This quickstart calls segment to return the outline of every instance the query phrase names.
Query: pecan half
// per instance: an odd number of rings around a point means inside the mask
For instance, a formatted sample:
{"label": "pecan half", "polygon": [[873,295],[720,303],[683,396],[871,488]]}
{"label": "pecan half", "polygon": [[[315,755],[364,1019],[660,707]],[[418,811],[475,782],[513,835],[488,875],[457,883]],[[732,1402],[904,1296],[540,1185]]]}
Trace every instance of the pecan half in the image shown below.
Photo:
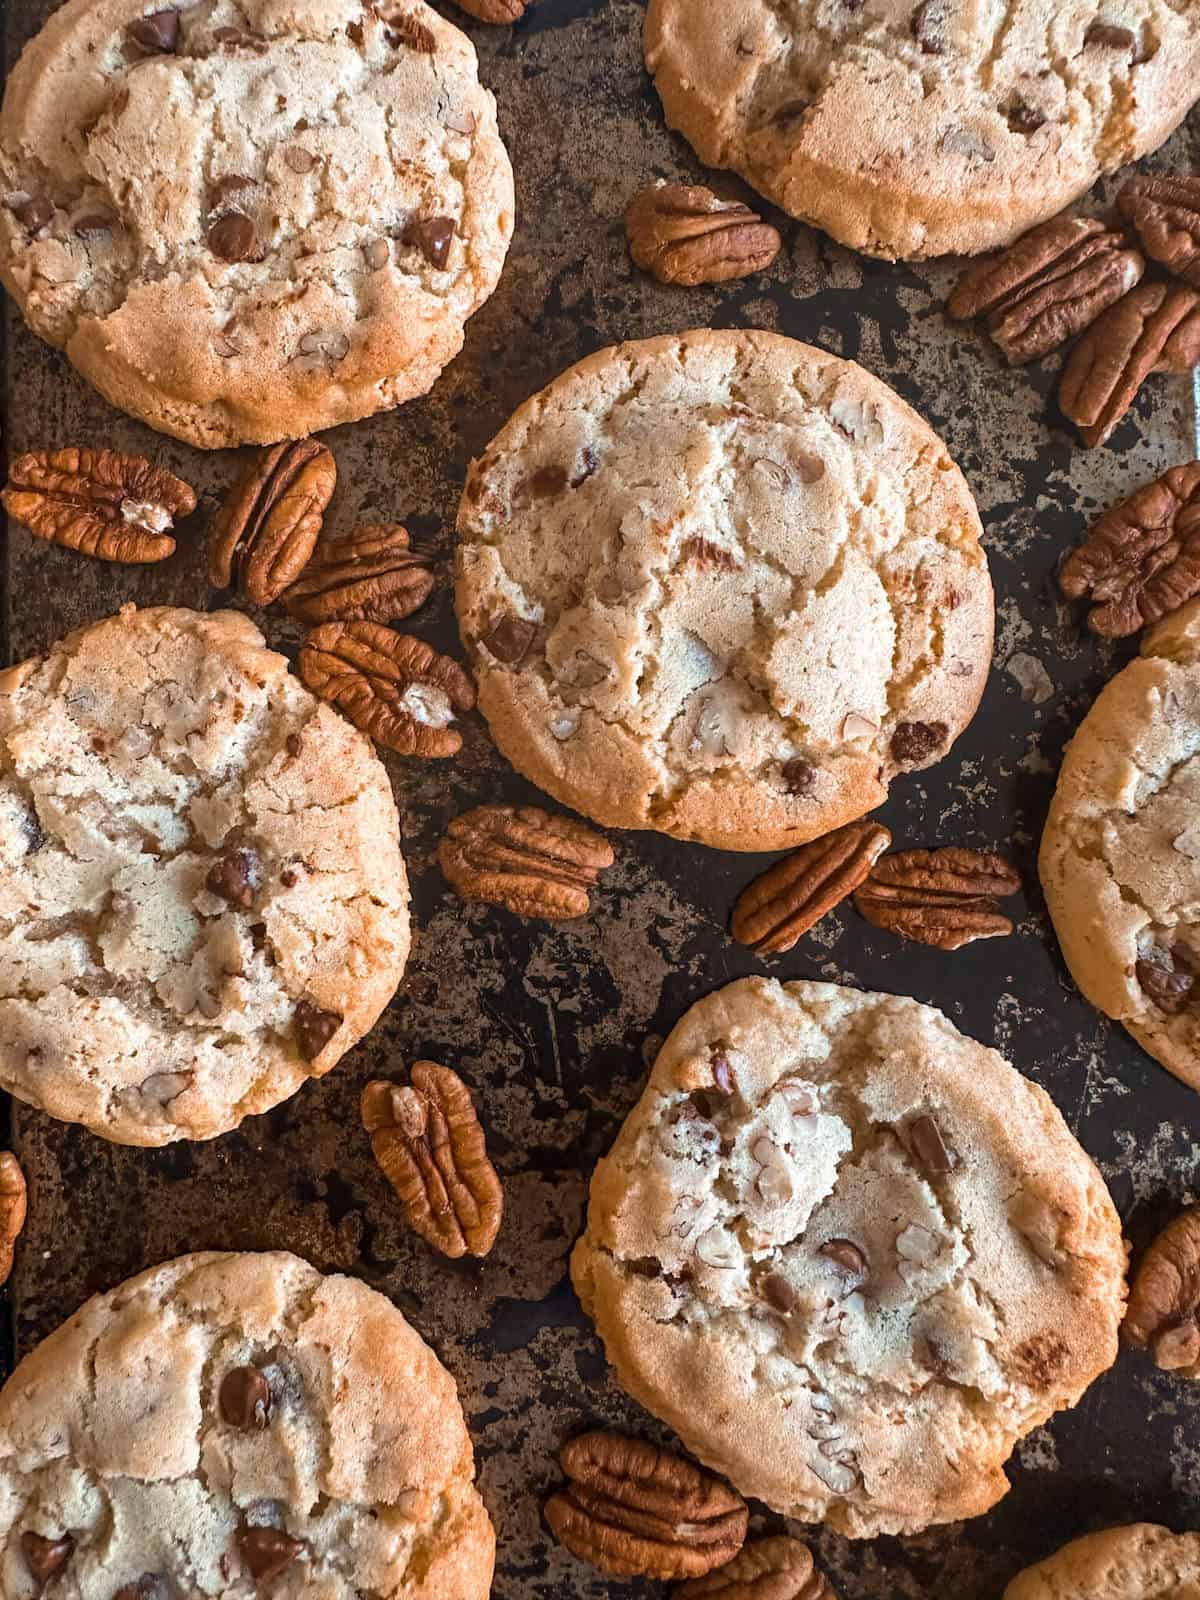
{"label": "pecan half", "polygon": [[516,914],[556,921],[582,917],[590,911],[589,891],[596,885],[598,872],[613,865],[614,851],[604,838],[577,820],[547,813],[538,807],[481,806],[453,820],[438,847],[438,861],[449,883],[462,897],[497,904]]}
{"label": "pecan half", "polygon": [[803,934],[865,881],[879,855],[891,844],[891,834],[884,826],[868,821],[856,821],[805,845],[753,881],[737,900],[732,919],[733,937],[763,955],[790,950]]}
{"label": "pecan half", "polygon": [[461,747],[461,734],[450,726],[455,714],[474,708],[475,688],[467,669],[417,639],[371,622],[340,622],[321,625],[308,635],[299,657],[299,676],[314,693],[333,704],[378,743],[401,754],[440,758],[455,755]]}
{"label": "pecan half", "polygon": [[503,1212],[503,1187],[487,1155],[484,1135],[467,1088],[455,1072],[431,1061],[416,1061],[411,1068],[411,1088],[376,1079],[364,1088],[360,1112],[376,1158],[401,1202],[409,1225],[438,1251],[451,1258],[487,1255],[495,1242]]}
{"label": "pecan half", "polygon": [[1085,333],[1071,353],[1059,387],[1059,403],[1066,416],[1076,423],[1085,442],[1092,448],[1105,442],[1133,402],[1144,379],[1154,372],[1187,372],[1200,358],[1200,295],[1186,285],[1149,281],[1141,283],[1107,310]]}
{"label": "pecan half", "polygon": [[1059,572],[1059,585],[1066,598],[1091,602],[1087,623],[1092,632],[1105,637],[1124,637],[1172,612],[1200,591],[1200,460],[1173,468],[1104,514],[1094,524],[1084,542],[1064,559]]}
{"label": "pecan half", "polygon": [[1136,285],[1144,273],[1145,261],[1123,236],[1093,219],[1060,216],[1026,234],[1008,249],[968,271],[955,290],[947,308],[957,320],[986,315],[989,331],[1010,364],[1020,364],[1050,353],[1084,330],[1107,308]]}
{"label": "pecan half", "polygon": [[8,1151],[0,1152],[0,1286],[7,1282],[12,1270],[16,1242],[25,1224],[27,1209],[27,1189],[24,1175],[15,1155]]}
{"label": "pecan half", "polygon": [[1021,887],[1018,873],[998,855],[958,847],[945,847],[931,850],[916,849],[896,852],[880,860],[854,898],[857,909],[871,924],[906,938],[950,951],[978,939],[1010,934],[1014,924],[1000,912],[998,898],[1015,894]]}
{"label": "pecan half", "polygon": [[211,535],[210,580],[216,587],[227,588],[236,581],[250,602],[264,607],[276,599],[298,578],[311,557],[319,535],[324,511],[335,488],[337,469],[331,452],[316,440],[278,444],[259,452],[215,519]]}
{"label": "pecan half", "polygon": [[408,617],[422,605],[432,591],[434,579],[425,555],[411,548],[407,529],[395,524],[365,525],[339,539],[319,539],[309,562],[298,579],[283,593],[283,603],[290,614],[310,624],[338,621],[366,621],[383,623]]}
{"label": "pecan half", "polygon": [[1147,255],[1200,290],[1200,175],[1182,176],[1135,175],[1125,183],[1118,194],[1116,203],[1121,216],[1134,228]]}
{"label": "pecan half", "polygon": [[774,261],[782,243],[779,232],[741,202],[723,201],[707,187],[676,184],[655,184],[637,193],[627,209],[625,221],[630,253],[635,263],[664,283],[688,286],[732,280],[765,270]]}
{"label": "pecan half", "polygon": [[748,1544],[726,1565],[704,1576],[688,1581],[677,1590],[675,1600],[836,1600],[835,1592],[815,1566],[809,1548],[800,1541],[783,1536],[772,1536]]}
{"label": "pecan half", "polygon": [[501,25],[510,25],[520,20],[526,9],[526,0],[456,0],[459,8],[471,16],[486,23]]}
{"label": "pecan half", "polygon": [[60,450],[22,454],[11,464],[9,480],[0,497],[6,511],[38,537],[104,560],[126,563],[149,563],[163,560],[173,553],[177,544],[168,532],[176,518],[190,514],[197,501],[191,486],[142,457],[108,450],[68,447]]}
{"label": "pecan half", "polygon": [[1122,1333],[1126,1342],[1138,1348],[1149,1349],[1158,1367],[1183,1377],[1200,1379],[1200,1206],[1183,1211],[1152,1241],[1133,1278]]}
{"label": "pecan half", "polygon": [[748,1520],[746,1503],[713,1475],[687,1461],[644,1442],[601,1432],[589,1432],[565,1444],[559,1459],[569,1483],[546,1502],[544,1517],[557,1538],[573,1553],[605,1573],[671,1579],[699,1576],[730,1561],[743,1544]]}

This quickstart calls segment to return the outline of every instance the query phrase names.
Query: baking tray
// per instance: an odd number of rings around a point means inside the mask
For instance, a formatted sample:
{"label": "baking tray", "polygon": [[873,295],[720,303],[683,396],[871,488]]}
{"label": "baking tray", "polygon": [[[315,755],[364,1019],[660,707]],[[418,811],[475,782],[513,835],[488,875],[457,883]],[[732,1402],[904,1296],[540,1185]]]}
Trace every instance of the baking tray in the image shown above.
{"label": "baking tray", "polygon": [[[595,1574],[556,1545],[539,1518],[559,1442],[584,1425],[603,1423],[662,1440],[664,1432],[618,1390],[568,1284],[568,1252],[581,1226],[589,1174],[635,1100],[656,1045],[694,999],[737,976],[766,970],[906,993],[942,1008],[962,1030],[997,1047],[1049,1092],[1106,1177],[1135,1247],[1195,1194],[1200,1101],[1082,1001],[1065,974],[1035,883],[1035,851],[1063,745],[1099,688],[1131,651],[1098,644],[1056,598],[1055,564],[1099,509],[1195,450],[1187,381],[1155,379],[1105,451],[1084,451],[1054,408],[1052,366],[1010,373],[977,330],[950,324],[942,310],[954,270],[865,261],[780,216],[786,248],[770,275],[719,288],[665,289],[630,267],[620,220],[629,194],[654,176],[700,179],[703,169],[664,123],[641,61],[638,0],[544,0],[513,30],[486,28],[444,9],[475,38],[517,174],[517,231],[499,290],[469,325],[465,350],[424,401],[325,436],[341,467],[329,525],[397,518],[445,557],[435,598],[405,626],[442,649],[458,650],[447,573],[455,509],[467,466],[516,406],[575,360],[614,341],[709,325],[774,329],[858,360],[891,384],[943,434],[980,502],[998,603],[996,660],[978,717],[938,768],[898,780],[882,815],[900,843],[998,846],[1019,864],[1027,884],[1018,934],[946,956],[875,931],[849,910],[831,915],[795,950],[765,967],[726,934],[731,903],[765,862],[643,834],[612,835],[617,857],[585,922],[557,929],[459,903],[439,876],[433,850],[450,817],[484,800],[539,798],[498,756],[476,717],[455,762],[386,760],[401,808],[418,936],[403,987],[376,1029],[329,1077],[217,1141],[147,1151],[119,1148],[18,1105],[10,1137],[30,1180],[30,1214],[8,1300],[12,1349],[23,1354],[95,1292],[150,1264],[190,1249],[287,1247],[324,1269],[352,1272],[392,1297],[456,1375],[476,1443],[481,1485],[499,1532],[497,1600],[581,1600],[640,1591]],[[911,1538],[852,1543],[819,1531],[812,1542],[845,1600],[906,1596],[995,1597],[1014,1571],[1085,1529],[1140,1517],[1200,1528],[1200,1386],[1167,1379],[1142,1356],[1126,1354],[1075,1408],[1028,1437],[1011,1462],[1012,1493],[988,1516]],[[74,442],[144,452],[196,484],[202,500],[170,562],[142,569],[95,564],[8,528],[3,567],[7,658],[17,660],[124,602],[217,605],[204,577],[203,531],[241,456],[195,452],[114,412],[53,352],[28,333],[8,306],[4,358],[8,453]],[[369,1076],[397,1074],[418,1053],[455,1065],[472,1085],[506,1191],[505,1225],[484,1262],[446,1263],[407,1230],[358,1124],[357,1096]],[[50,0],[7,0],[4,33],[8,61],[54,8]],[[1149,165],[1179,172],[1195,167],[1199,115]],[[295,654],[297,628],[275,613],[257,617],[274,646]],[[780,1525],[758,1509],[755,1529]]]}

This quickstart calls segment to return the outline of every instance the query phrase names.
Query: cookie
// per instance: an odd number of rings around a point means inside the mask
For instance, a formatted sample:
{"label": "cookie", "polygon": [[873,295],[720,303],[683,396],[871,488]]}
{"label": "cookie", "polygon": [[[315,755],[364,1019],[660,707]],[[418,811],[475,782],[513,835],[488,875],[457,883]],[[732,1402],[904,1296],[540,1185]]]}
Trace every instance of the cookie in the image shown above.
{"label": "cookie", "polygon": [[35,1600],[45,1585],[64,1600],[163,1600],[184,1595],[249,1600],[266,1591],[278,1600],[486,1600],[493,1570],[495,1535],[475,1485],[473,1452],[452,1376],[386,1297],[347,1276],[323,1276],[295,1255],[279,1254],[192,1254],[153,1268],[89,1302],[22,1361],[0,1394],[0,1590],[8,1600]]}
{"label": "cookie", "polygon": [[1070,973],[1088,1001],[1122,1024],[1151,1055],[1193,1088],[1200,1088],[1200,757],[1200,602],[1188,603],[1143,636],[1141,654],[1104,687],[1067,748],[1042,840],[1039,867],[1048,908]]}
{"label": "cookie", "polygon": [[941,1013],[911,1000],[824,984],[750,979],[734,983],[694,1005],[664,1043],[645,1090],[592,1181],[586,1233],[573,1252],[572,1279],[622,1385],[738,1490],[804,1522],[824,1522],[849,1538],[911,1532],[984,1512],[1008,1491],[1004,1465],[1018,1440],[1078,1397],[1114,1360],[1124,1299],[1122,1226],[1100,1177],[1048,1097],[991,1050],[961,1035]]}
{"label": "cookie", "polygon": [[895,393],[857,366],[787,338],[760,332],[698,331],[609,348],[578,364],[521,407],[470,470],[459,516],[457,613],[477,670],[479,701],[500,750],[540,788],[604,825],[660,831],[730,849],[769,850],[805,842],[881,804],[896,772],[926,766],[943,754],[974,713],[984,685],[992,646],[992,594],[974,501],[939,438]]}
{"label": "cookie", "polygon": [[1087,192],[1097,178],[1154,149],[1168,137],[1200,93],[1200,18],[1191,6],[1136,0],[1046,1],[991,8],[960,0],[744,0],[721,6],[707,0],[650,0],[644,49],[670,125],[684,134],[707,165],[734,169],[776,204],[856,250],[889,258],[918,259],[950,252],[969,254],[1001,246]]}
{"label": "cookie", "polygon": [[307,1078],[322,1075],[373,1025],[400,980],[409,947],[408,897],[397,814],[387,775],[366,738],[304,689],[244,615],[127,607],[0,675],[0,1086],[32,1104],[117,1142],[144,1145],[214,1137],[291,1095]]}
{"label": "cookie", "polygon": [[1177,1535],[1158,1525],[1142,1523],[1116,1527],[1072,1541],[1045,1560],[1019,1573],[1004,1591],[1004,1600],[1200,1600],[1200,1534]]}
{"label": "cookie", "polygon": [[426,392],[463,343],[464,324],[495,287],[513,229],[513,183],[491,96],[478,83],[476,53],[465,36],[419,0],[396,0],[382,8],[353,0],[211,0],[147,14],[145,0],[68,0],[28,46],[10,76],[0,118],[0,275],[37,334],[62,350],[110,402],[164,432],[206,448],[292,438],[369,415]]}

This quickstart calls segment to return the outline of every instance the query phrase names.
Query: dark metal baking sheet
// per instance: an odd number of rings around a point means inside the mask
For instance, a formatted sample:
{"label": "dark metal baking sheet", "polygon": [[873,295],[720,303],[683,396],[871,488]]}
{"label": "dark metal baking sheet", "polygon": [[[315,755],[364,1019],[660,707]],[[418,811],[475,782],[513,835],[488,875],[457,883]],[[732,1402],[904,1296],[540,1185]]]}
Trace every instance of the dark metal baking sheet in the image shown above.
{"label": "dark metal baking sheet", "polygon": [[[30,1216],[8,1302],[16,1351],[25,1352],[94,1292],[155,1261],[196,1248],[290,1247],[323,1268],[354,1272],[393,1297],[457,1375],[476,1441],[482,1487],[499,1529],[499,1600],[586,1600],[623,1592],[554,1546],[539,1517],[560,1440],[593,1421],[661,1438],[661,1430],[618,1391],[566,1279],[590,1171],[638,1094],[647,1058],[683,1009],[714,986],[764,967],[726,936],[731,902],[764,862],[636,834],[613,837],[618,856],[587,922],[558,930],[463,906],[445,888],[432,854],[449,817],[481,800],[538,798],[495,754],[482,723],[471,721],[460,760],[425,764],[386,757],[401,807],[419,936],[404,985],[377,1029],[331,1076],[219,1141],[152,1152],[123,1149],[18,1107],[11,1135],[31,1182]],[[1156,380],[1106,452],[1085,452],[1054,411],[1050,370],[1008,371],[977,332],[948,324],[942,309],[952,270],[868,262],[781,218],[787,249],[769,276],[719,289],[667,290],[633,271],[625,254],[620,215],[631,191],[652,176],[701,176],[690,150],[668,133],[640,60],[637,0],[544,0],[512,31],[463,23],[476,40],[517,172],[518,229],[499,291],[470,324],[465,350],[425,401],[326,436],[341,465],[334,519],[396,517],[447,555],[464,469],[516,405],[579,357],[614,341],[710,324],[776,329],[864,362],[942,430],[979,498],[998,599],[997,653],[982,710],[947,762],[899,783],[882,815],[900,841],[994,845],[1011,851],[1028,883],[1018,935],[948,956],[899,943],[844,912],[769,969],[907,993],[937,1005],[1047,1088],[1107,1178],[1135,1246],[1195,1192],[1200,1102],[1083,1002],[1064,973],[1036,888],[1033,858],[1063,744],[1123,653],[1096,644],[1056,600],[1054,565],[1099,507],[1191,452],[1190,393],[1184,380]],[[1014,1456],[1011,1493],[988,1517],[914,1537],[855,1544],[818,1532],[814,1544],[846,1600],[904,1596],[994,1597],[1015,1570],[1085,1529],[1142,1516],[1200,1528],[1200,1389],[1159,1375],[1144,1358],[1125,1355],[1074,1410],[1034,1433]],[[208,606],[202,530],[240,458],[195,452],[116,414],[7,308],[6,451],[77,442],[144,451],[204,491],[172,561],[142,570],[93,564],[9,528],[3,568],[8,657],[16,660],[125,601]],[[394,1074],[418,1052],[454,1064],[474,1086],[507,1192],[506,1219],[494,1254],[482,1264],[445,1264],[407,1231],[358,1125],[357,1095],[368,1076]],[[443,648],[457,648],[446,577],[411,629]],[[4,26],[9,60],[52,8],[50,0],[9,0]],[[1194,167],[1198,117],[1151,164],[1176,171]],[[1010,669],[1014,656],[1034,657],[1046,674],[1030,701]],[[259,618],[275,646],[295,650],[295,628],[276,614]]]}

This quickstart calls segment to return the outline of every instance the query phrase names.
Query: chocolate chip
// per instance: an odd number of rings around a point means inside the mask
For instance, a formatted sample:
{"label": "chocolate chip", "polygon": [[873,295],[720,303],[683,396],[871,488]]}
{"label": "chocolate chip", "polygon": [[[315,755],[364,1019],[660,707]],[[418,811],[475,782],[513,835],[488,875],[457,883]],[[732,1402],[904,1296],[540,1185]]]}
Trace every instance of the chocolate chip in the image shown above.
{"label": "chocolate chip", "polygon": [[241,850],[233,853],[215,863],[207,875],[206,886],[211,892],[244,909],[249,909],[253,902],[255,888],[259,878],[259,860],[252,852]]}
{"label": "chocolate chip", "polygon": [[301,753],[302,747],[302,742],[301,737],[297,734],[289,734],[285,740],[285,747],[288,753],[294,758],[298,758]]}
{"label": "chocolate chip", "polygon": [[1128,28],[1096,21],[1089,26],[1085,34],[1084,41],[1085,45],[1099,45],[1107,48],[1132,50],[1136,42],[1136,35]]}
{"label": "chocolate chip", "polygon": [[786,102],[777,108],[771,115],[770,120],[773,125],[783,127],[800,120],[811,107],[812,101],[801,98],[796,98]]}
{"label": "chocolate chip", "polygon": [[538,499],[550,498],[562,493],[568,485],[568,478],[565,469],[559,465],[546,465],[538,468],[531,476],[528,486],[533,496]]}
{"label": "chocolate chip", "polygon": [[135,1582],[123,1586],[113,1595],[113,1600],[167,1600],[168,1593],[166,1583],[158,1574],[145,1573]]}
{"label": "chocolate chip", "polygon": [[346,28],[346,32],[352,43],[359,47],[363,46],[364,40],[364,30],[361,22],[354,21],[348,24]]}
{"label": "chocolate chip", "polygon": [[781,765],[781,775],[785,788],[790,795],[797,797],[811,796],[815,790],[818,776],[818,769],[809,762],[801,758],[794,758]]}
{"label": "chocolate chip", "polygon": [[238,1534],[238,1545],[243,1560],[255,1580],[271,1579],[283,1572],[304,1547],[302,1542],[291,1537],[281,1530],[267,1526],[244,1527]]}
{"label": "chocolate chip", "polygon": [[830,1260],[849,1277],[859,1284],[865,1279],[867,1271],[867,1261],[861,1250],[851,1241],[839,1237],[828,1241],[819,1248],[819,1254]]}
{"label": "chocolate chip", "polygon": [[1019,96],[1013,96],[1002,110],[1010,128],[1015,132],[1030,134],[1043,127],[1047,119],[1041,112],[1032,107]]}
{"label": "chocolate chip", "polygon": [[780,1274],[772,1273],[763,1281],[763,1292],[769,1303],[781,1312],[791,1311],[798,1303],[798,1295],[788,1280]]}
{"label": "chocolate chip", "polygon": [[1183,1009],[1196,982],[1195,976],[1187,971],[1174,971],[1159,962],[1141,959],[1135,963],[1135,971],[1139,984],[1150,999],[1165,1013],[1174,1014]]}
{"label": "chocolate chip", "polygon": [[630,1258],[624,1264],[629,1271],[637,1276],[649,1279],[655,1279],[663,1275],[661,1263],[656,1257]]}
{"label": "chocolate chip", "polygon": [[50,222],[54,215],[55,207],[47,198],[40,196],[32,196],[28,199],[10,204],[9,208],[18,221],[31,233],[37,233]]}
{"label": "chocolate chip", "polygon": [[343,1020],[341,1015],[323,1010],[305,998],[296,1003],[294,1014],[294,1031],[301,1055],[308,1061],[314,1061],[337,1031]]}
{"label": "chocolate chip", "polygon": [[180,13],[176,10],[162,10],[136,19],[128,25],[127,34],[143,51],[151,54],[175,53],[178,41],[180,28]]}
{"label": "chocolate chip", "polygon": [[510,613],[503,613],[493,619],[488,632],[481,641],[496,659],[509,665],[519,665],[526,657],[537,633],[537,624]]}
{"label": "chocolate chip", "polygon": [[401,234],[401,244],[420,249],[430,264],[439,269],[446,265],[456,228],[455,222],[446,216],[410,221]]}
{"label": "chocolate chip", "polygon": [[227,1372],[221,1382],[218,1399],[221,1415],[228,1424],[241,1429],[266,1429],[270,1419],[272,1397],[268,1381],[260,1370],[252,1365],[240,1365]]}
{"label": "chocolate chip", "polygon": [[298,174],[303,175],[311,172],[317,163],[317,158],[303,147],[292,145],[286,148],[284,152],[284,160],[289,169]]}
{"label": "chocolate chip", "polygon": [[24,1531],[21,1536],[21,1547],[26,1565],[39,1587],[43,1587],[66,1566],[74,1550],[74,1539],[68,1534],[55,1539],[50,1539],[31,1531]]}
{"label": "chocolate chip", "polygon": [[912,1153],[923,1168],[930,1174],[944,1174],[954,1169],[954,1159],[944,1142],[939,1127],[933,1118],[926,1114],[915,1119],[907,1128],[907,1141]]}
{"label": "chocolate chip", "polygon": [[42,828],[36,811],[31,809],[24,812],[21,819],[22,830],[27,843],[27,853],[31,854],[42,848],[46,841],[46,834]]}
{"label": "chocolate chip", "polygon": [[299,881],[297,873],[291,869],[284,869],[280,875],[280,880],[283,885],[288,888],[293,887]]}
{"label": "chocolate chip", "polygon": [[218,218],[208,229],[207,242],[212,253],[221,260],[235,263],[253,259],[257,255],[259,246],[257,232],[253,220],[239,211],[230,211]]}
{"label": "chocolate chip", "polygon": [[916,765],[925,761],[941,748],[948,735],[948,726],[944,723],[902,722],[897,725],[890,741],[890,748],[893,758],[902,765]]}

